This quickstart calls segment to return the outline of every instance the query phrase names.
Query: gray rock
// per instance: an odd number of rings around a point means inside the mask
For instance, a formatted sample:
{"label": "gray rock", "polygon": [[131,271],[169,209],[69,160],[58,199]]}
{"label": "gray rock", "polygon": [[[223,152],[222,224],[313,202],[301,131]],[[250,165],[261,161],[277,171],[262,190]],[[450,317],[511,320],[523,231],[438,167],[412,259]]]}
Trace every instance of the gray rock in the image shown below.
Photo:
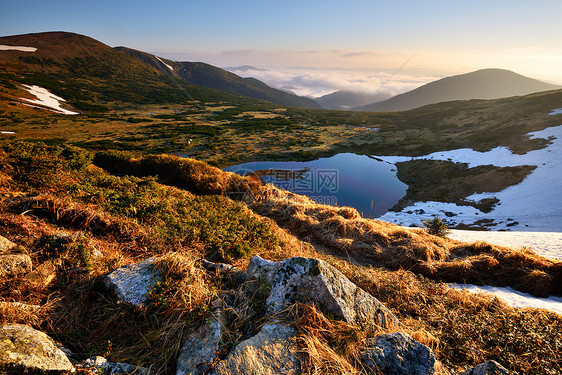
{"label": "gray rock", "polygon": [[307,302],[315,302],[323,313],[328,314],[349,323],[364,325],[374,324],[384,328],[389,328],[393,326],[400,326],[399,320],[378,300],[363,290],[359,288],[340,272],[328,263],[318,259],[298,257],[290,258],[278,263],[270,262],[256,256],[251,261],[247,270],[248,277],[260,278],[271,285],[271,291],[267,299],[268,313],[273,314],[293,303],[298,301]]}
{"label": "gray rock", "polygon": [[299,362],[297,358],[297,348],[296,343],[291,339],[297,334],[294,328],[278,324],[265,324],[258,334],[238,344],[229,356],[223,361],[219,363],[215,370],[215,374],[226,375],[230,374],[267,375],[283,374],[290,375],[298,374],[299,369]]}
{"label": "gray rock", "polygon": [[500,364],[492,360],[491,360],[472,368],[465,371],[458,375],[494,375],[509,374],[509,370],[508,370]]}
{"label": "gray rock", "polygon": [[99,356],[95,356],[87,359],[81,363],[81,366],[85,368],[94,370],[101,375],[123,375],[128,374],[145,375],[149,375],[149,370],[146,368],[133,365],[125,363],[115,362],[108,362],[106,358]]}
{"label": "gray rock", "polygon": [[52,339],[44,333],[24,325],[14,324],[0,326],[0,368],[12,372],[22,373],[25,372],[33,373],[40,372],[54,372],[71,371],[73,367],[66,355],[61,350],[57,348]]}
{"label": "gray rock", "polygon": [[202,374],[210,368],[217,357],[221,336],[221,317],[217,312],[217,315],[213,315],[207,324],[202,327],[185,341],[181,349],[176,366],[176,375],[198,375]]}
{"label": "gray rock", "polygon": [[160,281],[164,278],[160,271],[155,269],[155,258],[150,258],[140,262],[120,267],[105,276],[104,282],[110,289],[114,291],[118,299],[124,302],[132,304],[138,307],[142,306],[147,301],[149,291]]}
{"label": "gray rock", "polygon": [[361,358],[362,362],[369,370],[374,371],[379,370],[386,375],[427,375],[435,373],[435,358],[433,353],[430,348],[416,341],[411,336],[398,332],[396,333],[380,335],[373,339],[367,340],[367,344]]}
{"label": "gray rock", "polygon": [[6,255],[0,255],[0,277],[16,276],[28,273],[32,270],[32,263],[31,259],[28,255],[24,254],[10,254]]}
{"label": "gray rock", "polygon": [[16,248],[17,245],[11,241],[6,238],[2,236],[0,236],[0,254],[7,254],[15,248]]}

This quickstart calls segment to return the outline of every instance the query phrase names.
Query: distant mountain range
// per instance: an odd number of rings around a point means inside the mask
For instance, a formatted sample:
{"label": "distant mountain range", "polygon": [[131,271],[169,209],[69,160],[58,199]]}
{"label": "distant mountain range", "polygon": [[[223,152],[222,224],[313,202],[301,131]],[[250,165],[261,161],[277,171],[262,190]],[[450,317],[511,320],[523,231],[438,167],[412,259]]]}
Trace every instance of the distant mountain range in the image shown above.
{"label": "distant mountain range", "polygon": [[374,102],[388,99],[392,96],[388,94],[374,94],[354,92],[352,91],[343,90],[341,91],[337,91],[314,99],[325,109],[340,110],[349,110],[355,107],[365,106]]}
{"label": "distant mountain range", "polygon": [[[263,100],[282,105],[307,108],[321,108],[321,105],[312,99],[295,95],[278,89],[273,88],[262,82],[254,78],[243,78],[226,70],[201,62],[177,62],[157,57],[148,53],[124,47],[116,47],[116,49],[126,54],[153,66],[165,73],[169,75],[177,77],[191,83],[206,87],[230,91],[253,98]],[[255,68],[246,66],[246,69]]]}
{"label": "distant mountain range", "polygon": [[555,90],[562,87],[526,77],[508,70],[496,69],[484,69],[469,73],[445,78],[429,83],[411,91],[393,97],[387,100],[353,108],[354,110],[367,111],[400,111],[412,109],[427,105],[448,101],[476,99],[495,99],[507,97],[524,95],[536,92]]}

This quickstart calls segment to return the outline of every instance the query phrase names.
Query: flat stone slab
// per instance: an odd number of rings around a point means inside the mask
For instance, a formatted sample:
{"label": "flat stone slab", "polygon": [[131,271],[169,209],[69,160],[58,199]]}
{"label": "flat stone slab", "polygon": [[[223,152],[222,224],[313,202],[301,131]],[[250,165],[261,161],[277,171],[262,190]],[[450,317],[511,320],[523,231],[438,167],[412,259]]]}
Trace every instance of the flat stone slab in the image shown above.
{"label": "flat stone slab", "polygon": [[299,362],[297,358],[297,348],[296,344],[292,339],[297,333],[294,328],[278,324],[265,324],[258,334],[238,344],[232,352],[226,359],[219,363],[215,370],[216,374],[224,375],[237,374],[260,375],[272,375],[277,374],[294,375],[298,374],[299,368]]}
{"label": "flat stone slab", "polygon": [[509,374],[508,370],[496,361],[491,360],[472,368],[465,371],[458,375],[500,375]]}
{"label": "flat stone slab", "polygon": [[81,363],[81,366],[85,368],[91,369],[96,371],[96,374],[109,375],[124,375],[128,374],[143,375],[148,375],[150,371],[146,368],[137,366],[126,363],[116,362],[109,362],[106,358],[99,356],[95,356],[87,359]]}
{"label": "flat stone slab", "polygon": [[4,369],[10,372],[21,373],[55,372],[68,371],[72,370],[73,366],[65,354],[61,350],[57,348],[52,339],[44,333],[25,325],[15,324],[10,324],[0,327],[0,369]]}
{"label": "flat stone slab", "polygon": [[7,254],[11,252],[17,245],[11,241],[6,238],[2,236],[0,236],[0,254]]}
{"label": "flat stone slab", "polygon": [[149,292],[157,283],[163,279],[162,273],[155,269],[155,258],[150,258],[140,262],[120,267],[105,276],[104,281],[108,288],[114,291],[119,300],[140,307],[147,301]]}

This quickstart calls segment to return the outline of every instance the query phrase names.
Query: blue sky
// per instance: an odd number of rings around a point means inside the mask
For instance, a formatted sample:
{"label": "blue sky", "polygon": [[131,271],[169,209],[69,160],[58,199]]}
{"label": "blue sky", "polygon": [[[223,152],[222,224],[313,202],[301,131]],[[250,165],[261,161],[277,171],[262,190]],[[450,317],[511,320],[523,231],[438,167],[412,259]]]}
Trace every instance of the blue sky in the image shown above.
{"label": "blue sky", "polygon": [[414,55],[402,72],[409,75],[434,77],[466,72],[487,67],[507,68],[535,78],[562,83],[562,42],[561,1],[539,0],[534,2],[517,0],[427,1],[375,1],[359,0],[345,1],[318,0],[260,1],[250,0],[228,1],[219,0],[193,1],[84,1],[30,0],[25,2],[8,0],[3,4],[0,16],[0,35],[59,30],[85,34],[112,46],[123,45],[180,60],[201,60],[221,66],[252,65],[263,67],[301,67],[388,72],[393,71]]}

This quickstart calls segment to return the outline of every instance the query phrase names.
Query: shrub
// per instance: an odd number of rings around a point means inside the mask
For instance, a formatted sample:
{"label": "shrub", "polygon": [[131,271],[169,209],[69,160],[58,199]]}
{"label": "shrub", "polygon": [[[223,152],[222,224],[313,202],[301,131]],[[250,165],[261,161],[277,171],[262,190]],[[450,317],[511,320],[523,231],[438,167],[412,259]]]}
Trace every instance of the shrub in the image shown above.
{"label": "shrub", "polygon": [[434,235],[441,237],[446,237],[449,233],[450,232],[447,225],[444,220],[440,219],[437,215],[431,220],[425,220],[423,221],[423,225],[425,226],[428,233]]}

